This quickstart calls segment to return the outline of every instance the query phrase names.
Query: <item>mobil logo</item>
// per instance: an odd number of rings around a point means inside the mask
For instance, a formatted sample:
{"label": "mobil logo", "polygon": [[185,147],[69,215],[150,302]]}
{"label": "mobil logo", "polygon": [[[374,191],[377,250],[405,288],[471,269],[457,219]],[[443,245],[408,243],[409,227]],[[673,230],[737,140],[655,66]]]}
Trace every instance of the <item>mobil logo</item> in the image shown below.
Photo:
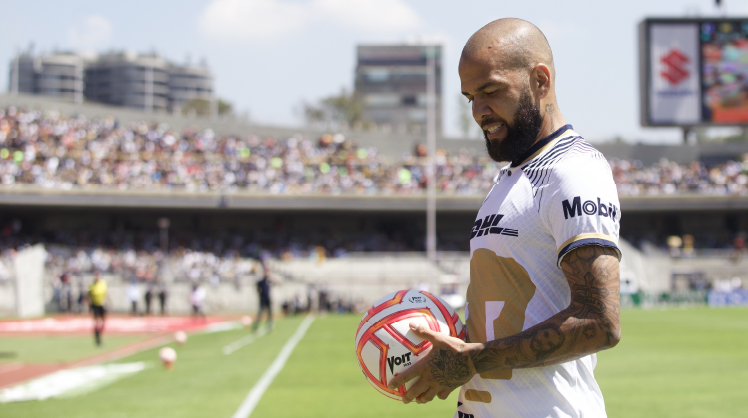
{"label": "mobil logo", "polygon": [[571,199],[562,200],[562,208],[565,219],[573,218],[577,216],[583,216],[581,214],[604,217],[609,217],[615,221],[619,210],[616,205],[609,203],[605,203],[598,197],[594,200],[587,200],[582,203],[581,196],[577,196]]}
{"label": "mobil logo", "polygon": [[690,76],[687,66],[691,60],[687,55],[677,48],[670,49],[670,50],[660,58],[663,68],[660,75],[668,81],[671,86],[677,86]]}

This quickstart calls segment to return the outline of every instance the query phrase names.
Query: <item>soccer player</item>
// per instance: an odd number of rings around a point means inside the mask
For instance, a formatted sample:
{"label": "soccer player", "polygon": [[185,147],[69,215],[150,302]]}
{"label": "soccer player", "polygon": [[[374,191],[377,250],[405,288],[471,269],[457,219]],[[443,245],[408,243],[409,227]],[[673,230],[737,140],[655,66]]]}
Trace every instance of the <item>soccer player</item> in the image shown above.
{"label": "soccer player", "polygon": [[97,346],[101,346],[101,335],[103,332],[105,324],[106,310],[105,305],[107,301],[107,285],[105,281],[101,279],[100,274],[96,272],[93,284],[89,287],[88,296],[94,321],[94,332],[95,342]]}
{"label": "soccer player", "polygon": [[253,332],[258,329],[263,311],[267,312],[266,326],[268,331],[272,331],[273,324],[270,291],[270,286],[271,282],[270,277],[271,272],[269,267],[267,265],[263,265],[263,276],[261,280],[257,281],[256,285],[259,299],[259,309],[257,317],[253,327]]}
{"label": "soccer player", "polygon": [[488,24],[473,35],[463,49],[458,69],[463,93],[472,104],[473,117],[482,129],[490,158],[511,163],[501,169],[478,214],[470,235],[471,269],[465,316],[468,333],[467,342],[412,324],[413,332],[434,344],[428,356],[389,382],[393,388],[420,377],[404,395],[404,402],[427,403],[437,396],[443,400],[459,386],[457,417],[606,417],[603,397],[594,377],[597,351],[614,347],[621,338],[619,315],[619,251],[617,244],[621,214],[614,181],[606,159],[566,123],[556,99],[554,62],[548,41],[537,27],[520,19],[501,19]]}

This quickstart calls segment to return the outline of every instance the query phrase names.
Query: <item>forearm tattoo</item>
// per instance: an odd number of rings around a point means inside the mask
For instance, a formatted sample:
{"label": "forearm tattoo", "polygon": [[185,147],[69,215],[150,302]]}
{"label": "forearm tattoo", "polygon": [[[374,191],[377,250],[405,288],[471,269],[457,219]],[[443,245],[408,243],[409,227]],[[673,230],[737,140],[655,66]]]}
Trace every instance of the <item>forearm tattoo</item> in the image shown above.
{"label": "forearm tattoo", "polygon": [[456,353],[450,350],[441,349],[433,353],[429,361],[431,372],[435,379],[440,385],[453,388],[461,385],[469,381],[472,376],[467,357],[461,353]]}
{"label": "forearm tattoo", "polygon": [[481,373],[489,370],[534,367],[570,361],[615,345],[620,338],[619,283],[618,258],[614,250],[599,246],[585,246],[568,253],[561,265],[570,285],[571,301],[569,307],[545,321],[518,334],[488,342],[482,348],[462,355],[462,362],[469,367],[470,360],[476,372]]}

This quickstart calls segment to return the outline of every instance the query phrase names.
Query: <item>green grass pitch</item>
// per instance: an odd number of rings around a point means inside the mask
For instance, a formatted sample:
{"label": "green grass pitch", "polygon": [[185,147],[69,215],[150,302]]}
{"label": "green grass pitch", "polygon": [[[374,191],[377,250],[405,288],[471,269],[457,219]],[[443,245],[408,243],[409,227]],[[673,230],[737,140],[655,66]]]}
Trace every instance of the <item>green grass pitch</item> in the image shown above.
{"label": "green grass pitch", "polygon": [[[645,310],[622,311],[623,340],[616,348],[599,354],[596,374],[606,400],[609,417],[733,417],[748,416],[748,398],[745,392],[748,370],[748,309],[695,309]],[[157,362],[157,349],[149,350],[119,361],[147,361],[152,367],[91,393],[73,398],[0,404],[0,417],[49,417],[58,416],[87,418],[168,416],[173,417],[230,417],[302,321],[300,317],[278,321],[273,332],[227,356],[221,353],[222,347],[246,335],[248,330],[236,330],[211,334],[192,335],[184,347],[174,346],[179,356],[174,372],[166,372]],[[252,417],[387,417],[391,416],[426,417],[452,417],[456,404],[456,392],[446,401],[435,401],[426,405],[402,405],[379,394],[365,381],[355,361],[353,342],[359,315],[319,317],[313,324],[253,412]]]}

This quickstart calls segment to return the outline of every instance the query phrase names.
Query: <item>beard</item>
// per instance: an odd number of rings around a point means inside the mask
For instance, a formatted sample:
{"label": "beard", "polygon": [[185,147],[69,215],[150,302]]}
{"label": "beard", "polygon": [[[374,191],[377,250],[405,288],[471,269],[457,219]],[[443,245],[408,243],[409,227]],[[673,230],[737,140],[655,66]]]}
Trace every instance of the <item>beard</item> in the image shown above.
{"label": "beard", "polygon": [[[514,122],[510,124],[503,120],[508,133],[502,141],[492,141],[487,138],[487,132],[483,131],[488,154],[496,162],[514,161],[522,157],[532,146],[535,142],[542,127],[543,119],[539,108],[534,105],[529,89],[526,88],[522,93],[519,100],[518,105],[514,118]],[[481,123],[484,125],[503,121],[497,119],[487,119]]]}

